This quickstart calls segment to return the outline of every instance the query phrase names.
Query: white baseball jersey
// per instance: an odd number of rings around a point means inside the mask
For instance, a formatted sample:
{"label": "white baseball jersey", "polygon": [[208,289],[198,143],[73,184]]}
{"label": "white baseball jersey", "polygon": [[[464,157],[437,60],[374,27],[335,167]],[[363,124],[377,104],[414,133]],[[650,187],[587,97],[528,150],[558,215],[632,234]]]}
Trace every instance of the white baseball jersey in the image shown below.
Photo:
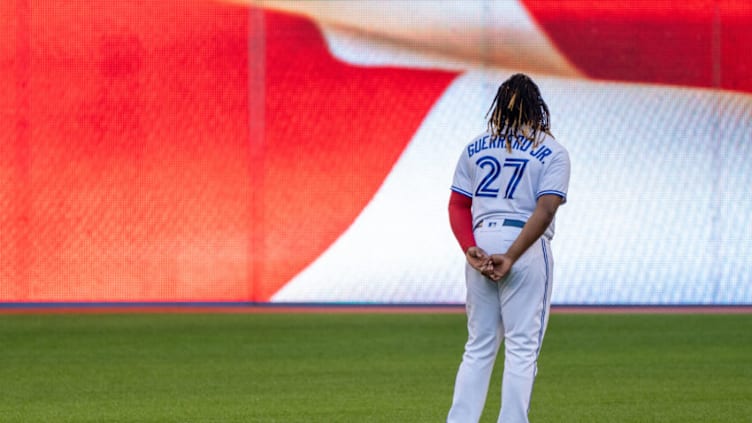
{"label": "white baseball jersey", "polygon": [[[539,197],[546,194],[560,195],[566,203],[570,172],[570,161],[568,151],[552,137],[547,136],[534,148],[533,141],[521,135],[512,138],[511,153],[507,151],[505,141],[500,138],[494,139],[488,131],[477,137],[467,145],[459,159],[451,188],[454,191],[472,198],[473,228],[487,218],[502,218],[525,222],[532,215]],[[549,239],[553,238],[555,222],[553,221],[543,235]]]}

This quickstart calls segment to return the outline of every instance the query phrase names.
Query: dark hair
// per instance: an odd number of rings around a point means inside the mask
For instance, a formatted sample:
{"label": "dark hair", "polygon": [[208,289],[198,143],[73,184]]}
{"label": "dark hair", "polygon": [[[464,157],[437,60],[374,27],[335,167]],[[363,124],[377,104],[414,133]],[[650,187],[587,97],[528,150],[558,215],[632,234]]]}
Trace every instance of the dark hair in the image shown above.
{"label": "dark hair", "polygon": [[501,84],[498,89],[492,104],[485,117],[491,116],[488,121],[488,130],[494,138],[505,139],[507,151],[511,151],[511,141],[512,137],[522,134],[536,145],[540,142],[539,137],[543,134],[553,137],[550,131],[550,121],[548,108],[540,93],[538,86],[526,74],[515,74]]}

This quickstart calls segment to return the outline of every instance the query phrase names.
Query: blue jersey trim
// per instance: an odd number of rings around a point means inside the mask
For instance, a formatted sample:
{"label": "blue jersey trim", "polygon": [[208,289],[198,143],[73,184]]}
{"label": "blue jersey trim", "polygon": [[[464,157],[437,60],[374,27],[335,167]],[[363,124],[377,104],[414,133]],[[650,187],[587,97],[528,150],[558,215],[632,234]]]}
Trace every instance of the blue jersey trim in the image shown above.
{"label": "blue jersey trim", "polygon": [[542,191],[537,194],[536,199],[537,199],[544,195],[551,195],[549,194],[557,195],[563,198],[564,199],[566,199],[566,193],[560,191],[552,190],[548,190],[546,191]]}
{"label": "blue jersey trim", "polygon": [[453,191],[471,198],[473,198],[473,197],[472,193],[470,193],[457,187],[453,186],[451,188],[452,192]]}

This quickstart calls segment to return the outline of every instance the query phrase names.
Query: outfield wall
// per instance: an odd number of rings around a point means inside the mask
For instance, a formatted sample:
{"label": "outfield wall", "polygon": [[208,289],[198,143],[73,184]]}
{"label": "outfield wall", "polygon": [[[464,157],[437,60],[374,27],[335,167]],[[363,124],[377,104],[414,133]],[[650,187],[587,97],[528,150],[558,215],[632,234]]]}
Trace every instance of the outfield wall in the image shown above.
{"label": "outfield wall", "polygon": [[485,128],[484,117],[499,83],[513,72],[528,72],[538,83],[551,111],[553,133],[571,151],[572,177],[568,201],[556,218],[554,304],[617,305],[752,305],[752,171],[752,52],[752,7],[745,1],[654,1],[648,6],[582,1],[327,2],[177,1],[64,2],[19,0],[0,4],[0,102],[0,303],[165,302],[393,303],[452,304],[464,301],[463,258],[449,228],[446,207],[454,165],[465,143]]}

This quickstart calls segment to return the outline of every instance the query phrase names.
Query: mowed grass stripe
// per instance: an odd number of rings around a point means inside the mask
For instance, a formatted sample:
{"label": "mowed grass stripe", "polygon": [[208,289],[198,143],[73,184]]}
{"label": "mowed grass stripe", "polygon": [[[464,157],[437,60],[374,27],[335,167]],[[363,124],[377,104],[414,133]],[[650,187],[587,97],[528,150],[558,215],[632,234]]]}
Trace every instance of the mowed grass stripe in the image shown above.
{"label": "mowed grass stripe", "polygon": [[[464,315],[456,314],[130,314],[0,315],[0,422],[443,422],[450,403],[454,379],[466,336]],[[581,315],[553,314],[540,359],[531,414],[532,422],[752,422],[752,315]],[[497,366],[482,422],[495,422],[499,404],[501,360]]]}

